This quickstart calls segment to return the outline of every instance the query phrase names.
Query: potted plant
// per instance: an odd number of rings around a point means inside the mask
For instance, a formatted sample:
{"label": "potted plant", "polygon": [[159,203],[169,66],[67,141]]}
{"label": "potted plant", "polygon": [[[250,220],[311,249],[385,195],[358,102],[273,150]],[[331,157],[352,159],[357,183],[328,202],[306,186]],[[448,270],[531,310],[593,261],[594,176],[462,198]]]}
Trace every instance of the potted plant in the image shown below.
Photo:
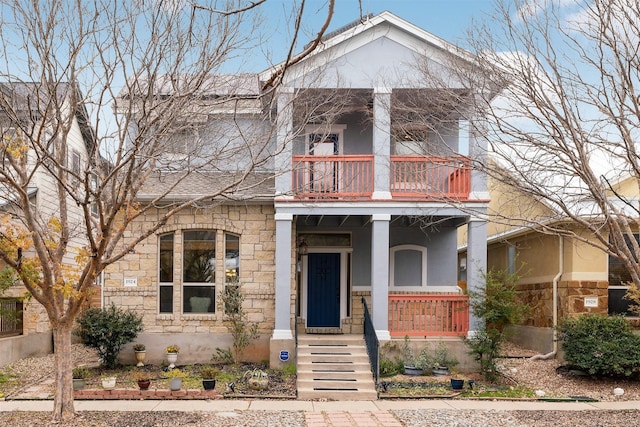
{"label": "potted plant", "polygon": [[103,376],[102,378],[101,376],[102,387],[105,389],[110,390],[115,388],[116,381],[116,377],[114,376]]}
{"label": "potted plant", "polygon": [[141,367],[143,367],[146,356],[146,346],[141,343],[137,343],[133,345],[133,349],[135,353],[135,357],[137,362],[136,366]]}
{"label": "potted plant", "polygon": [[150,377],[149,373],[141,370],[140,371],[136,371],[134,374],[134,379],[136,380],[140,390],[148,390],[148,389],[150,385]]}
{"label": "potted plant", "polygon": [[81,365],[74,368],[72,372],[73,382],[73,386],[74,390],[83,389],[85,385],[85,381],[90,375],[90,371],[86,365]]}
{"label": "potted plant", "polygon": [[167,347],[166,348],[167,360],[169,363],[169,368],[171,369],[175,368],[175,364],[177,360],[178,355],[180,348],[179,346],[174,344]]}
{"label": "potted plant", "polygon": [[176,368],[177,369],[172,369],[165,373],[165,377],[170,379],[170,391],[177,391],[181,389],[182,379],[186,377],[186,373]]}
{"label": "potted plant", "polygon": [[206,366],[201,367],[199,372],[202,379],[203,388],[206,390],[213,390],[216,384],[216,380],[220,372],[219,369],[213,367],[208,365],[204,365]]}
{"label": "potted plant", "polygon": [[454,357],[449,355],[448,349],[446,345],[442,342],[440,342],[435,350],[433,355],[431,358],[432,373],[435,375],[449,375],[450,369],[454,367],[458,364],[458,360]]}
{"label": "potted plant", "polygon": [[405,374],[414,376],[423,374],[423,370],[427,362],[428,357],[427,356],[426,348],[420,351],[416,357],[416,355],[410,343],[409,336],[405,335],[403,350],[404,357],[403,361]]}

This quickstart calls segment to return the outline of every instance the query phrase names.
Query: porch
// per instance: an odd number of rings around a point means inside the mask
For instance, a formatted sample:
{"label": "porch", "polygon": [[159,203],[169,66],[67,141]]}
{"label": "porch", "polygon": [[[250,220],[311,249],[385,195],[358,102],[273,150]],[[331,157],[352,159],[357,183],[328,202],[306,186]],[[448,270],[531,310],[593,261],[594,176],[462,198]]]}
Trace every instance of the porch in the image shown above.
{"label": "porch", "polygon": [[[298,155],[293,157],[292,189],[295,199],[332,200],[367,200],[373,198],[375,172],[373,155]],[[446,200],[468,201],[471,185],[470,160],[464,156],[445,156],[395,155],[390,157],[390,181],[388,190],[393,199]]]}

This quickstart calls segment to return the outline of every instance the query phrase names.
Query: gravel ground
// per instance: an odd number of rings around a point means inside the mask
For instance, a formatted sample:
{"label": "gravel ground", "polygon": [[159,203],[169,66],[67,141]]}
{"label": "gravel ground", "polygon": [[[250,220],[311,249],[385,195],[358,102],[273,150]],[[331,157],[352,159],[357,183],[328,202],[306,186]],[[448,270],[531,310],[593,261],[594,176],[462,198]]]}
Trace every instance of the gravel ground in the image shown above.
{"label": "gravel ground", "polygon": [[[437,426],[505,426],[524,427],[569,426],[591,427],[600,426],[625,426],[638,425],[639,411],[522,411],[440,410],[396,410],[390,411],[400,425],[408,427]],[[295,411],[255,411],[251,410],[207,413],[195,412],[129,412],[121,411],[81,412],[73,422],[63,424],[70,427],[134,426],[139,427],[186,426],[200,426],[303,427],[307,425],[318,425],[306,420],[310,413]],[[610,380],[596,380],[585,377],[563,375],[556,372],[559,364],[556,360],[532,361],[525,358],[503,359],[504,371],[513,383],[544,391],[548,397],[584,396],[606,401],[623,400],[640,400],[640,389],[638,381]],[[4,386],[5,393],[9,394],[22,386],[36,383],[53,372],[53,356],[34,358],[27,358],[0,369],[2,373],[14,375],[20,380],[8,388]],[[45,412],[0,412],[0,426],[50,426],[50,414]],[[73,357],[77,363],[98,363],[94,353],[80,345],[75,345]],[[622,387],[625,391],[623,396],[617,397],[612,394],[615,387]],[[329,414],[323,414],[326,426],[333,426]],[[385,426],[382,422],[370,425]]]}

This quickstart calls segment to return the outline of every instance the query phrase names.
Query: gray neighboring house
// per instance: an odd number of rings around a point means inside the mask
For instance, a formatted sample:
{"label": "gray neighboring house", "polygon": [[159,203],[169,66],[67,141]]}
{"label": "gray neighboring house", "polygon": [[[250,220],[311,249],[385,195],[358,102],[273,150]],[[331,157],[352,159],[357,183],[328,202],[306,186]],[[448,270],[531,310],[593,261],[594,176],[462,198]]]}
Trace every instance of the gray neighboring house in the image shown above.
{"label": "gray neighboring house", "polygon": [[[7,144],[26,135],[41,135],[39,148],[30,147],[26,154],[27,169],[32,172],[26,181],[21,183],[23,191],[29,195],[29,203],[33,204],[42,222],[46,224],[50,218],[57,217],[59,209],[57,189],[51,174],[46,167],[45,150],[50,157],[61,155],[60,147],[64,144],[66,151],[65,161],[70,168],[78,172],[84,170],[88,160],[88,154],[96,142],[93,131],[87,124],[87,113],[83,105],[78,106],[70,117],[71,123],[58,124],[47,112],[51,101],[65,108],[70,106],[77,88],[69,83],[57,84],[55,101],[48,98],[47,89],[37,82],[2,82],[0,86],[0,131],[2,135],[2,150],[7,149]],[[33,299],[25,299],[25,288],[15,284],[0,299],[5,315],[0,321],[0,366],[7,364],[30,355],[42,355],[52,352],[52,336],[50,323],[43,307]],[[20,200],[12,190],[0,183],[0,214],[10,214],[17,222],[23,213]],[[83,236],[71,234],[67,264],[75,265],[73,249],[84,245]],[[69,211],[71,223],[83,224],[81,210],[72,206]],[[68,128],[67,138],[61,140],[59,131],[53,129],[58,126]],[[11,174],[13,170],[9,162],[2,162],[3,174]],[[17,317],[6,317],[6,313],[17,311]],[[99,305],[99,299],[93,302]]]}

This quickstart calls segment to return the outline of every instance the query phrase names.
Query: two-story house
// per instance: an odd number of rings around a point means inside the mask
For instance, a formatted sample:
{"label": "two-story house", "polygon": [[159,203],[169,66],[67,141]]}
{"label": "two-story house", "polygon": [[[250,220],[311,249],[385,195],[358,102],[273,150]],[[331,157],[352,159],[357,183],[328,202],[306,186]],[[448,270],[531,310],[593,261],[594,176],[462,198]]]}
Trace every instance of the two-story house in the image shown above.
{"label": "two-story house", "polygon": [[[0,82],[0,131],[2,139],[1,147],[3,160],[0,184],[0,216],[21,225],[26,215],[34,216],[33,220],[43,224],[51,224],[51,218],[60,218],[59,193],[53,174],[67,167],[72,174],[80,175],[88,163],[88,154],[95,143],[93,131],[87,124],[87,111],[81,103],[78,107],[72,99],[83,99],[76,95],[77,88],[70,84],[58,84],[54,90],[40,83],[26,82]],[[14,284],[0,297],[0,366],[33,354],[46,354],[52,351],[52,339],[51,326],[44,308],[34,299],[25,298],[25,288]],[[83,218],[79,207],[74,203],[70,203],[67,213],[71,231],[69,238],[69,247],[64,263],[69,266],[75,266],[76,248],[83,246],[85,242],[82,232]],[[59,115],[54,114],[54,104],[61,111],[72,111],[67,122],[62,122]],[[95,289],[96,304],[99,305],[100,293]],[[14,150],[11,161],[5,150]],[[15,150],[24,150],[23,156],[16,155]]]}
{"label": "two-story house", "polygon": [[[247,178],[229,194],[208,205],[201,204],[175,215],[155,237],[146,240],[135,252],[108,270],[104,290],[105,300],[144,313],[145,330],[140,336],[152,359],[161,359],[164,346],[175,343],[182,347],[180,357],[183,362],[209,360],[217,347],[230,347],[230,335],[224,323],[224,308],[219,302],[225,286],[241,286],[249,321],[258,322],[260,337],[247,351],[247,359],[269,359],[274,367],[294,360],[303,336],[317,334],[335,342],[343,335],[363,336],[366,304],[375,335],[380,342],[410,336],[418,339],[451,337],[457,344],[475,326],[466,307],[466,297],[458,286],[457,229],[468,226],[470,242],[467,287],[479,286],[486,263],[486,226],[482,217],[488,202],[485,175],[473,169],[473,160],[486,152],[481,138],[472,131],[475,114],[462,100],[475,94],[447,68],[452,60],[470,60],[468,54],[439,38],[385,11],[328,34],[314,54],[288,68],[276,89],[264,85],[274,72],[271,68],[257,75],[219,76],[219,86],[209,88],[205,98],[218,100],[236,94],[234,114],[217,107],[190,115],[200,121],[198,134],[220,144],[222,132],[230,142],[243,135],[244,141],[272,157],[258,161]],[[252,153],[248,148],[241,160],[224,157],[215,168],[202,168],[171,191],[169,198],[176,200],[203,194],[228,183],[232,164],[242,171]],[[424,67],[438,70],[447,86],[425,77]],[[166,168],[156,185],[172,183],[172,173]],[[151,187],[140,200],[148,200],[160,193]],[[274,90],[267,112],[261,99]],[[261,142],[250,142],[250,137],[269,139],[263,151]],[[186,160],[169,153],[166,162]],[[230,122],[235,127],[220,132]],[[461,344],[457,354],[466,354]],[[150,214],[143,221],[155,221]]]}

